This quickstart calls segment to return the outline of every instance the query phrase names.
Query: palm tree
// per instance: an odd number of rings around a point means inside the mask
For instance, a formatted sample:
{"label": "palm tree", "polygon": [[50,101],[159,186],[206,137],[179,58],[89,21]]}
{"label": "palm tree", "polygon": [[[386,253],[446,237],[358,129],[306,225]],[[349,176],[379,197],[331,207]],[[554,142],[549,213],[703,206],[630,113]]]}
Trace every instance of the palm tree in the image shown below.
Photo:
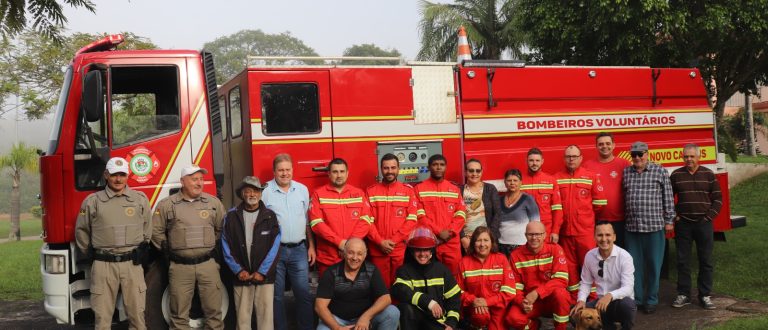
{"label": "palm tree", "polygon": [[[74,9],[82,7],[95,14],[95,5],[89,0],[48,0],[44,1],[26,0],[0,0],[0,36],[5,38],[9,37],[13,37],[21,32],[29,25],[37,32],[44,36],[54,40],[60,44],[63,40],[61,33],[61,29],[67,20],[63,13],[63,4],[68,5]],[[30,25],[27,21],[28,17],[32,20]]]}
{"label": "palm tree", "polygon": [[12,185],[11,202],[11,229],[9,235],[9,240],[20,240],[20,187],[21,175],[24,170],[33,171],[37,169],[38,163],[38,156],[35,148],[29,147],[23,142],[19,142],[14,144],[10,153],[4,156],[0,157],[0,168],[8,167],[10,170],[8,171],[13,181]]}
{"label": "palm tree", "polygon": [[450,61],[455,57],[457,46],[457,32],[460,26],[465,26],[474,59],[499,59],[505,50],[509,50],[515,58],[520,58],[523,41],[522,34],[515,31],[513,26],[512,13],[517,2],[516,0],[457,0],[452,4],[442,4],[421,0],[421,13],[422,17],[419,28],[421,36],[421,48],[417,56],[420,60],[441,61]]}

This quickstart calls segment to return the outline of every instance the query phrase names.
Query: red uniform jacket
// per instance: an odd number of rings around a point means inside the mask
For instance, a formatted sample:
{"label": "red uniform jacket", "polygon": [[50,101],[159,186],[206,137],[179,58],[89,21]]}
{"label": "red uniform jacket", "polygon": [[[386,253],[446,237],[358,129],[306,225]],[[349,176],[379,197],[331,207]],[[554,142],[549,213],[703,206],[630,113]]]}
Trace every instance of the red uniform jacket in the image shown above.
{"label": "red uniform jacket", "polygon": [[531,176],[527,173],[523,176],[521,190],[533,196],[539,208],[541,222],[545,225],[548,234],[559,234],[563,221],[561,196],[559,190],[557,182],[554,176],[548,174],[541,171],[539,171]]}
{"label": "red uniform jacket", "polygon": [[419,200],[419,206],[417,213],[419,223],[431,229],[434,234],[439,237],[439,233],[445,229],[451,231],[453,235],[446,243],[452,245],[454,244],[459,245],[459,234],[465,223],[466,217],[466,209],[458,187],[452,183],[446,180],[436,181],[431,177],[416,186],[415,190]]}
{"label": "red uniform jacket", "polygon": [[516,296],[513,300],[515,304],[520,305],[527,294],[534,290],[538,292],[540,298],[544,298],[550,295],[554,289],[559,288],[566,289],[569,277],[567,261],[563,250],[559,245],[545,242],[543,248],[536,254],[530,251],[527,246],[522,246],[514,250],[510,256],[510,261],[516,281]]}
{"label": "red uniform jacket", "polygon": [[327,265],[335,264],[341,260],[338,253],[339,245],[342,241],[352,237],[365,238],[369,230],[370,224],[370,206],[364,192],[360,189],[346,184],[341,193],[337,192],[333,186],[325,185],[314,191],[311,196],[309,215],[310,215],[310,225],[317,238],[316,245],[318,262]]}
{"label": "red uniform jacket", "polygon": [[563,214],[564,222],[561,234],[567,236],[591,236],[594,234],[595,216],[595,210],[607,205],[607,201],[604,195],[604,189],[596,175],[590,171],[581,167],[576,169],[572,175],[566,171],[560,172],[556,174],[557,182],[563,202]]}
{"label": "red uniform jacket", "polygon": [[461,261],[459,273],[457,277],[459,286],[462,290],[462,307],[472,307],[475,298],[485,298],[488,307],[504,308],[510,302],[515,298],[515,277],[509,262],[503,254],[499,253],[491,253],[484,262],[471,255],[464,256]]}
{"label": "red uniform jacket", "polygon": [[371,217],[372,225],[368,233],[370,255],[385,256],[380,247],[381,242],[386,239],[396,242],[395,251],[404,251],[407,238],[417,222],[417,215],[418,201],[412,187],[397,181],[390,184],[378,183],[367,188],[367,194],[371,209]]}

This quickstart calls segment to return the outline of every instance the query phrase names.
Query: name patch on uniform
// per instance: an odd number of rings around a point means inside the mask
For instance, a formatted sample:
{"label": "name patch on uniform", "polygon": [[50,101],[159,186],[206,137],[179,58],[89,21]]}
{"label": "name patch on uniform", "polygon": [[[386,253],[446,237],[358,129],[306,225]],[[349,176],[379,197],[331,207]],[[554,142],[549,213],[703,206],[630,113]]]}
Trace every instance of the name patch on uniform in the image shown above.
{"label": "name patch on uniform", "polygon": [[131,207],[126,207],[124,211],[126,216],[131,217],[133,217],[135,214],[135,208]]}
{"label": "name patch on uniform", "polygon": [[269,231],[263,231],[262,230],[261,235],[267,235],[271,232]]}
{"label": "name patch on uniform", "polygon": [[199,216],[202,218],[208,218],[209,216],[210,215],[208,210],[202,210],[199,212]]}

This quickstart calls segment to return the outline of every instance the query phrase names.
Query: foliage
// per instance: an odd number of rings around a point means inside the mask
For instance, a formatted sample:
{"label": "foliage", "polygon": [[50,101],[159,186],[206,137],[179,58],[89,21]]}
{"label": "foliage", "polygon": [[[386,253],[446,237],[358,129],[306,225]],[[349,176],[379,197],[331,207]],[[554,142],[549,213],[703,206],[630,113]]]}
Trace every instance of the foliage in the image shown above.
{"label": "foliage", "polygon": [[519,58],[522,53],[523,37],[513,25],[511,17],[516,11],[517,0],[457,0],[450,4],[442,4],[421,0],[420,4],[422,17],[419,23],[419,30],[421,42],[421,47],[417,56],[419,60],[442,61],[455,61],[458,41],[457,33],[460,26],[465,26],[473,58],[478,59],[500,59],[503,51],[510,51],[514,57]]}
{"label": "foliage", "polygon": [[[736,114],[724,116],[718,126],[718,141],[719,151],[728,154],[732,161],[736,162],[738,157],[738,153],[744,151],[739,147],[743,147],[746,135],[746,116],[744,110],[740,109]],[[753,116],[755,127],[755,134],[766,134],[758,128],[766,125],[767,120],[764,113],[754,112]]]}
{"label": "foliage", "polygon": [[738,159],[737,159],[736,163],[753,164],[768,164],[768,156],[762,155],[753,156],[743,155],[739,155]]}
{"label": "foliage", "polygon": [[717,140],[718,152],[724,153],[729,157],[732,162],[736,162],[738,159],[738,149],[737,140],[733,137],[731,132],[727,128],[727,126],[721,125],[717,127]]}
{"label": "foliage", "polygon": [[718,119],[722,118],[726,101],[737,91],[750,90],[754,92],[756,84],[765,81],[768,70],[768,1],[736,0],[711,1],[707,0],[655,0],[641,1],[619,0],[579,0],[576,6],[565,6],[558,0],[521,0],[516,21],[519,28],[528,32],[528,39],[533,52],[532,59],[546,64],[565,62],[572,65],[650,65],[656,67],[682,67],[695,66],[699,68],[707,85],[716,97],[714,107]]}
{"label": "foliage", "polygon": [[248,64],[248,56],[317,56],[316,52],[302,41],[292,36],[290,32],[286,32],[278,34],[267,34],[259,30],[242,30],[236,33],[216,39],[203,45],[203,49],[211,52],[214,56],[217,72],[217,82],[223,83],[242,71]]}
{"label": "foliage", "polygon": [[[385,50],[373,44],[362,44],[358,45],[354,45],[344,50],[343,56],[368,57],[401,57],[401,53],[396,49]],[[392,64],[391,61],[387,62],[379,61],[369,61],[365,60],[361,61],[356,60],[354,61],[342,61],[341,65],[372,65],[385,63]]]}
{"label": "foliage", "polygon": [[8,155],[0,156],[0,168],[8,168],[8,175],[12,178],[11,195],[10,201],[11,205],[10,209],[11,219],[11,229],[9,235],[9,239],[20,239],[19,231],[20,211],[20,193],[21,175],[23,171],[32,171],[37,169],[38,163],[38,156],[35,147],[29,147],[23,142],[18,142],[13,145],[11,150]]}
{"label": "foliage", "polygon": [[[60,46],[48,39],[40,38],[33,32],[28,31],[19,35],[17,39],[0,46],[0,72],[4,73],[0,78],[0,116],[13,108],[3,102],[8,100],[10,96],[16,96],[28,119],[40,119],[50,112],[56,104],[63,79],[62,69],[69,63],[77,50],[86,45],[106,35],[78,33],[62,37],[64,41]],[[122,32],[125,40],[118,48],[123,49],[154,49],[158,47],[149,40],[129,32]]]}
{"label": "foliage", "polygon": [[732,329],[747,330],[762,330],[768,328],[768,316],[763,315],[761,316],[741,317],[732,319],[715,326],[708,329],[712,330],[728,330]]}
{"label": "foliage", "polygon": [[30,214],[34,217],[38,218],[42,218],[42,207],[39,205],[35,205],[30,208],[29,209]]}
{"label": "foliage", "polygon": [[61,30],[67,21],[62,10],[62,3],[74,8],[82,7],[95,14],[95,6],[90,0],[63,0],[59,1],[51,0],[0,0],[0,34],[4,39],[16,36],[29,26],[27,18],[32,17],[32,29],[37,33],[60,44],[64,44],[64,38],[61,34]]}
{"label": "foliage", "polygon": [[4,255],[0,260],[0,300],[25,300],[30,299],[39,300],[43,300],[42,283],[40,272],[39,263],[40,249],[43,241],[37,240],[13,242],[0,244],[0,255]]}
{"label": "foliage", "polygon": [[[39,205],[39,201],[36,197],[40,192],[40,179],[39,172],[35,171],[34,172],[24,171],[22,173],[20,187],[20,210],[28,210],[35,205]],[[11,191],[12,183],[12,177],[5,175],[0,175],[0,192]],[[3,198],[0,202],[0,214],[10,214],[10,198]],[[8,236],[0,235],[0,239]],[[5,196],[7,194],[0,193],[0,195]]]}

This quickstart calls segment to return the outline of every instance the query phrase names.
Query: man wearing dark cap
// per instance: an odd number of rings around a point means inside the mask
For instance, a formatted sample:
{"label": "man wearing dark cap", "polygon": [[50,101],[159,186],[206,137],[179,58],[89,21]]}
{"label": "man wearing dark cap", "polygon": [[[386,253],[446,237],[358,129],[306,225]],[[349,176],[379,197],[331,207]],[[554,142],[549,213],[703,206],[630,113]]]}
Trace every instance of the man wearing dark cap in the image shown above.
{"label": "man wearing dark cap", "polygon": [[275,213],[267,208],[261,200],[262,192],[267,185],[262,185],[258,177],[246,176],[237,190],[237,195],[243,201],[238,206],[229,210],[225,218],[222,236],[222,249],[225,262],[234,275],[234,298],[237,314],[237,329],[251,329],[251,313],[255,310],[259,329],[273,329],[273,303],[275,274],[278,254],[280,247],[280,228]]}
{"label": "man wearing dark cap", "polygon": [[658,293],[661,267],[664,255],[665,243],[665,232],[671,232],[674,228],[673,223],[675,216],[673,193],[668,172],[664,167],[649,161],[648,157],[648,147],[646,143],[638,141],[631,144],[632,165],[624,168],[622,188],[625,198],[625,204],[626,234],[625,239],[626,249],[632,257],[635,269],[635,278],[634,287],[636,304],[647,314],[655,313],[658,302]]}
{"label": "man wearing dark cap", "polygon": [[143,270],[139,258],[140,246],[149,242],[152,228],[150,220],[151,212],[146,196],[141,192],[130,189],[127,185],[129,170],[128,161],[119,157],[114,157],[107,162],[104,177],[108,186],[103,190],[89,195],[83,202],[77,219],[75,235],[77,248],[82,256],[93,260],[91,271],[90,302],[95,318],[95,329],[110,329],[118,291],[122,292],[125,309],[131,329],[146,329],[144,316],[146,287]]}
{"label": "man wearing dark cap", "polygon": [[223,329],[221,305],[223,287],[219,274],[219,266],[213,258],[215,245],[220,235],[226,210],[219,199],[202,191],[207,170],[196,166],[188,166],[181,171],[181,187],[180,191],[160,201],[157,206],[152,219],[153,226],[152,243],[166,254],[170,260],[169,271],[170,329],[189,329],[189,313],[196,286],[199,292],[201,307],[205,317],[205,328],[210,329]]}

